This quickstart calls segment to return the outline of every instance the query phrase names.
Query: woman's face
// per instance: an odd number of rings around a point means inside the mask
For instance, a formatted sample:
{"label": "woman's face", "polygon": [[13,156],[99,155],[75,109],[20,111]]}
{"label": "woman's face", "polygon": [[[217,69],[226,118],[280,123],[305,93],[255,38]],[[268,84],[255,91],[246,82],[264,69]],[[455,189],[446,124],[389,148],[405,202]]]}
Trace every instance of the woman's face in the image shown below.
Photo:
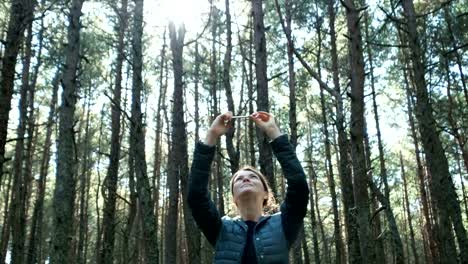
{"label": "woman's face", "polygon": [[250,194],[256,195],[263,198],[267,193],[264,188],[263,184],[259,176],[253,172],[248,170],[241,170],[236,173],[233,180],[233,195],[234,201],[237,205],[238,198],[242,195]]}

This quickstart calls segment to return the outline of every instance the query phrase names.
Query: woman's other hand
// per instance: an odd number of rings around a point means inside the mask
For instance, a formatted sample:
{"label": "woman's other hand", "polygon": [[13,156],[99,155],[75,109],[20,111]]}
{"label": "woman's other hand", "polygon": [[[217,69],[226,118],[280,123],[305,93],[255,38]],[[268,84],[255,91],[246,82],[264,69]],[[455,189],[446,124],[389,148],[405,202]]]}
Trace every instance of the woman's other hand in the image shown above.
{"label": "woman's other hand", "polygon": [[233,113],[229,111],[223,114],[219,115],[218,115],[212,123],[211,126],[207,132],[207,133],[204,144],[212,146],[215,145],[219,137],[227,133],[231,126],[230,122],[232,118]]}
{"label": "woman's other hand", "polygon": [[262,111],[258,111],[250,115],[250,119],[254,122],[255,122],[259,129],[263,131],[271,140],[273,140],[280,136],[281,134],[280,130],[275,121],[275,119],[273,115],[267,112]]}

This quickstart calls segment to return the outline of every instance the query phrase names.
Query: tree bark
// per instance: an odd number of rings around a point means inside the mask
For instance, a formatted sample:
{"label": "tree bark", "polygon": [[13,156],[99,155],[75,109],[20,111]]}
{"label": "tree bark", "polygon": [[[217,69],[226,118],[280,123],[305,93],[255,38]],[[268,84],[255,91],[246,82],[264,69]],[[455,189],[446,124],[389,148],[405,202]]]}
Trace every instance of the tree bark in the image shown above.
{"label": "tree bark", "polygon": [[419,128],[423,145],[426,155],[428,167],[428,171],[433,178],[431,188],[432,201],[437,209],[436,213],[438,222],[437,229],[441,242],[440,249],[440,260],[449,263],[455,262],[456,249],[454,243],[450,243],[452,237],[451,228],[447,228],[453,225],[458,242],[461,254],[461,262],[468,262],[468,255],[461,252],[468,252],[468,241],[465,228],[464,229],[460,207],[454,185],[449,172],[448,163],[444,150],[437,131],[437,125],[433,113],[432,106],[429,99],[424,72],[424,66],[422,60],[422,53],[416,25],[416,16],[412,0],[405,0],[402,2],[406,20],[408,35],[408,43],[411,53],[411,59],[413,67],[414,81],[416,88],[416,116],[419,122]]}
{"label": "tree bark", "polygon": [[37,194],[34,206],[31,222],[31,226],[27,258],[27,264],[41,263],[39,256],[41,255],[42,247],[42,238],[43,224],[44,210],[43,212],[46,183],[50,159],[50,153],[52,142],[51,140],[56,112],[57,98],[60,74],[59,68],[52,82],[52,98],[49,105],[49,112],[46,127],[46,132],[42,156],[40,163],[39,178],[37,181]]}
{"label": "tree bark", "polygon": [[199,50],[199,45],[198,40],[195,44],[195,50],[194,81],[194,101],[195,107],[194,105],[195,111],[194,117],[195,129],[195,142],[198,142],[200,139],[199,133],[200,127],[199,106],[199,90],[200,72],[200,68],[201,60]]}
{"label": "tree bark", "polygon": [[[320,85],[320,100],[322,116],[324,138],[325,152],[326,162],[325,160],[326,175],[329,189],[332,201],[333,222],[334,228],[334,232],[333,232],[336,255],[335,263],[340,264],[343,253],[343,245],[341,237],[340,216],[338,210],[337,194],[336,194],[334,174],[333,169],[331,153],[331,146],[329,132],[328,127],[327,108],[325,100],[324,88]],[[321,76],[321,71],[320,58],[321,50],[320,45],[317,54],[317,69],[319,77]],[[320,32],[321,28],[317,28],[317,32],[319,41],[321,44],[321,36]]]}
{"label": "tree bark", "polygon": [[134,160],[136,183],[138,198],[138,205],[141,215],[141,226],[142,236],[141,240],[143,247],[143,261],[146,263],[158,263],[158,243],[156,233],[156,227],[154,213],[154,205],[152,197],[152,193],[147,172],[147,168],[145,150],[145,135],[143,123],[143,114],[141,108],[141,93],[143,89],[143,78],[142,74],[143,66],[142,42],[143,34],[143,0],[135,1],[133,36],[132,43],[133,58],[132,69],[133,67],[132,90],[131,131],[130,144],[132,145],[130,155]]}
{"label": "tree bark", "polygon": [[406,211],[410,233],[410,237],[412,253],[413,253],[414,261],[415,264],[419,264],[419,257],[416,248],[416,246],[414,234],[414,230],[412,224],[412,220],[409,201],[408,194],[408,190],[405,170],[403,162],[403,158],[401,152],[400,153],[400,165],[401,171],[404,187],[404,191],[405,203]]}
{"label": "tree bark", "polygon": [[410,88],[406,70],[403,70],[403,74],[405,82],[405,90],[407,102],[408,119],[410,127],[411,135],[414,144],[415,150],[415,155],[417,168],[417,172],[419,183],[419,191],[421,199],[422,206],[422,210],[425,222],[423,228],[427,238],[426,244],[429,249],[429,254],[426,255],[426,260],[428,264],[432,264],[435,260],[439,259],[438,254],[439,256],[438,249],[436,239],[437,239],[434,234],[432,221],[430,215],[429,201],[425,185],[425,174],[422,163],[420,155],[421,151],[420,150],[418,136],[416,130],[416,123],[414,119]]}
{"label": "tree bark", "polygon": [[52,239],[51,264],[73,263],[71,247],[73,235],[73,219],[75,192],[76,156],[74,121],[75,107],[77,98],[78,66],[80,59],[80,33],[81,25],[80,18],[82,14],[81,10],[83,5],[84,0],[73,0],[69,15],[69,20],[66,51],[66,60],[63,74],[62,85],[62,101],[59,113],[59,131],[57,153],[57,171],[53,201],[54,215],[54,229]]}
{"label": "tree bark", "polygon": [[104,197],[103,222],[102,248],[100,254],[100,258],[99,263],[108,264],[112,264],[114,260],[114,251],[116,224],[116,210],[118,175],[120,163],[120,153],[121,147],[120,143],[121,125],[121,113],[120,113],[122,82],[122,72],[125,55],[124,46],[125,48],[125,33],[127,29],[128,17],[128,0],[122,0],[120,10],[115,12],[119,21],[118,28],[117,53],[115,73],[115,85],[113,91],[111,114],[111,145],[109,161],[104,187],[106,190]]}
{"label": "tree bark", "polygon": [[162,116],[161,112],[163,111],[164,103],[166,99],[166,95],[167,87],[164,82],[165,65],[167,60],[166,55],[166,28],[163,34],[163,43],[161,51],[160,69],[159,84],[160,89],[156,113],[155,145],[154,148],[153,176],[153,185],[154,189],[153,194],[153,200],[155,208],[156,236],[157,241],[161,241],[158,231],[160,228],[159,222],[160,216],[160,194],[161,184],[162,180],[161,171],[163,156],[162,141],[163,127]]}
{"label": "tree bark", "polygon": [[[314,206],[315,205],[314,201],[315,191],[309,195],[309,202],[311,207],[310,212],[312,230],[311,231],[312,235],[312,239],[314,254],[314,260],[316,264],[321,263],[320,252],[318,241],[318,231],[316,218]],[[313,158],[312,147],[312,139],[310,134],[310,129],[307,135],[308,146],[309,150],[306,152],[308,161],[309,163],[307,167],[307,171],[309,180],[309,185],[311,190],[315,190],[313,188],[316,175],[315,171],[313,167],[313,163],[312,156]],[[310,120],[309,122],[309,128],[310,128]]]}
{"label": "tree bark", "polygon": [[184,172],[188,172],[187,149],[187,141],[185,129],[183,102],[183,63],[182,59],[185,30],[183,26],[177,32],[174,24],[170,22],[169,27],[170,43],[173,56],[174,82],[172,117],[172,131],[170,155],[168,176],[167,182],[169,190],[169,206],[166,219],[165,246],[165,263],[169,264],[176,263],[178,247],[177,246],[177,239],[174,235],[177,231],[177,216],[179,200],[179,180]]}
{"label": "tree bark", "polygon": [[[20,45],[24,37],[24,32],[30,23],[32,23],[36,1],[34,0],[12,0],[10,8],[8,26],[6,35],[6,39],[4,43],[4,52],[2,58],[2,66],[0,76],[1,77],[0,82],[0,183],[2,182],[3,168],[5,160],[5,147],[7,140],[8,128],[9,112],[11,109],[11,102],[14,89],[15,71]],[[5,256],[0,256],[1,260]]]}
{"label": "tree bark", "polygon": [[[232,33],[231,24],[230,3],[229,5],[230,0],[225,0],[226,28],[226,51],[223,62],[223,82],[227,100],[228,110],[235,114],[235,107],[232,93],[230,77],[231,66],[232,48]],[[231,173],[233,174],[238,171],[239,165],[239,160],[240,156],[239,147],[234,146],[234,142],[233,141],[235,133],[235,129],[236,125],[235,118],[232,121],[232,128],[226,134],[226,146],[229,158]]]}
{"label": "tree bark", "polygon": [[350,42],[349,47],[350,72],[351,80],[351,128],[350,126],[353,171],[354,179],[354,196],[357,213],[357,221],[361,255],[363,263],[370,263],[370,253],[373,252],[373,245],[371,242],[371,234],[369,226],[370,215],[369,208],[368,179],[366,169],[365,154],[363,141],[364,139],[364,82],[365,78],[364,63],[362,45],[362,39],[359,22],[360,11],[354,6],[354,0],[346,0],[342,2],[346,8],[347,25]]}
{"label": "tree bark", "polygon": [[[384,196],[379,196],[385,199],[385,203],[381,201],[381,204],[385,204],[386,208],[386,213],[391,233],[391,239],[396,263],[404,263],[404,256],[403,245],[390,201],[390,189],[388,183],[388,178],[383,145],[380,127],[380,122],[376,98],[375,86],[374,69],[373,63],[374,59],[370,43],[368,14],[365,14],[365,34],[367,45],[367,52],[369,65],[370,83],[372,98],[373,111],[376,128],[380,169],[380,176],[384,185]],[[372,165],[369,163],[369,169]],[[370,156],[370,150],[368,154]]]}
{"label": "tree bark", "polygon": [[[343,107],[343,100],[341,96],[341,92],[339,76],[338,59],[335,24],[335,8],[334,6],[335,0],[328,0],[328,9],[330,36],[333,82],[335,90],[336,108],[336,125],[338,134],[339,156],[339,173],[341,185],[341,188],[344,216],[347,243],[348,262],[352,264],[357,263],[361,263],[361,257],[359,249],[359,237],[357,231],[357,226],[355,214],[352,211],[355,206],[354,197],[354,188],[352,182],[351,166],[348,153],[349,151],[349,143],[345,129],[345,119]],[[341,263],[345,262],[343,258]],[[341,257],[344,258],[344,253]]]}
{"label": "tree bark", "polygon": [[[19,106],[19,122],[17,130],[17,139],[15,147],[15,154],[13,164],[13,181],[11,201],[9,211],[9,223],[11,226],[12,244],[11,263],[22,263],[24,262],[26,226],[25,212],[26,186],[27,185],[23,168],[23,163],[25,156],[25,139],[27,125],[28,105],[28,98],[30,91],[29,79],[30,75],[32,36],[32,19],[28,26],[27,33],[27,37],[24,42],[24,56],[22,72],[22,83],[20,91]],[[32,135],[27,135],[30,139],[28,140],[32,140]],[[4,243],[8,243],[8,239],[2,242]]]}
{"label": "tree bark", "polygon": [[[268,89],[267,66],[267,55],[265,34],[264,17],[263,7],[262,6],[263,0],[252,0],[253,21],[255,54],[255,64],[257,95],[257,111],[264,111],[269,112],[269,96]],[[278,196],[275,177],[274,178],[273,165],[272,152],[268,142],[269,140],[267,136],[257,128],[257,136],[259,144],[259,160],[261,171],[266,177],[274,195],[276,198]]]}
{"label": "tree bark", "polygon": [[85,102],[83,104],[83,111],[86,111],[84,135],[84,142],[80,142],[80,145],[83,144],[82,151],[81,164],[81,171],[79,177],[79,200],[79,217],[78,232],[77,259],[76,264],[82,264],[86,263],[86,252],[85,248],[87,244],[86,239],[88,231],[88,213],[87,206],[88,202],[87,195],[89,188],[88,182],[89,172],[91,168],[89,158],[91,154],[90,139],[90,113],[91,99],[92,97],[91,92],[91,88],[87,87],[84,97]]}

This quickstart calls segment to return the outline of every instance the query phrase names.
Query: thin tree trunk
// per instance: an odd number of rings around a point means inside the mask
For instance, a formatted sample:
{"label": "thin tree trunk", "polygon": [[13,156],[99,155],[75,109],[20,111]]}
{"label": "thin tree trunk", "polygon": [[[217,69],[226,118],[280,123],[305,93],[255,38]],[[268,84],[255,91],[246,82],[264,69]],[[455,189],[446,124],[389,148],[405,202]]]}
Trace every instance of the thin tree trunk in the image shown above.
{"label": "thin tree trunk", "polygon": [[[320,86],[320,100],[321,104],[322,116],[324,139],[326,161],[325,162],[326,173],[328,185],[332,201],[333,222],[334,228],[334,232],[333,232],[336,255],[335,263],[340,264],[341,260],[343,245],[341,237],[341,228],[340,226],[337,197],[335,186],[335,182],[333,169],[331,153],[331,146],[329,135],[327,113],[327,108],[325,100],[324,90],[322,86]],[[319,48],[317,54],[317,71],[320,78],[321,76],[321,69],[320,60],[321,48],[319,44]],[[321,33],[320,35],[321,28],[317,28],[317,32],[319,41],[321,44]]]}
{"label": "thin tree trunk", "polygon": [[372,207],[374,210],[373,215],[371,218],[371,223],[373,235],[372,239],[375,240],[375,250],[370,253],[371,262],[376,263],[378,259],[378,261],[383,263],[387,262],[385,255],[384,239],[381,235],[382,230],[381,227],[381,218],[379,212],[379,204],[378,204],[381,199],[379,199],[379,195],[380,190],[377,187],[373,188],[373,171],[371,155],[369,139],[367,132],[367,122],[365,122],[364,142],[365,146],[366,158],[366,171],[368,172],[369,182],[371,189],[371,193]]}
{"label": "thin tree trunk", "polygon": [[200,72],[200,68],[201,60],[199,52],[199,45],[198,40],[195,44],[195,62],[194,69],[195,67],[194,74],[194,101],[195,107],[194,105],[195,111],[194,117],[195,127],[195,142],[198,142],[200,139],[199,133],[200,127],[199,106],[199,90]]}
{"label": "thin tree trunk", "polygon": [[[132,234],[132,229],[135,224],[135,221],[137,221],[137,195],[135,185],[135,166],[133,156],[129,153],[133,153],[133,144],[130,144],[129,148],[128,163],[128,171],[129,189],[130,203],[128,213],[127,221],[123,237],[124,237],[124,247],[123,245],[124,253],[124,257],[125,263],[129,263],[134,259],[137,254],[136,239]],[[131,141],[132,134],[128,140]],[[124,103],[125,107],[126,110],[126,103]],[[127,101],[125,98],[125,102]],[[121,133],[124,134],[124,132]]]}
{"label": "thin tree trunk", "polygon": [[83,148],[81,160],[81,172],[79,176],[79,195],[80,199],[79,206],[78,242],[77,251],[77,257],[76,264],[82,264],[86,263],[85,250],[87,228],[88,224],[87,199],[87,190],[89,189],[87,176],[89,176],[88,170],[90,170],[89,159],[87,158],[91,155],[90,146],[90,127],[90,112],[91,100],[92,96],[90,86],[85,93],[84,97],[85,103],[83,104],[83,108],[86,112],[85,122],[84,137],[83,142],[79,145],[83,144]]}
{"label": "thin tree trunk", "polygon": [[[253,70],[253,44],[254,40],[253,27],[253,17],[249,16],[248,26],[249,30],[248,35],[249,33],[248,50],[248,72],[247,76],[248,82],[247,80],[248,94],[248,108],[250,114],[254,112],[253,102],[254,100],[254,96],[253,77],[254,79]],[[255,154],[255,139],[254,132],[255,128],[253,122],[248,122],[248,147],[249,149],[250,165],[255,167],[257,162]]]}
{"label": "thin tree trunk", "polygon": [[[349,149],[349,143],[345,129],[345,119],[343,107],[343,101],[341,96],[341,92],[339,76],[338,59],[335,24],[335,0],[328,0],[328,8],[330,36],[333,82],[335,90],[336,108],[336,126],[338,134],[339,156],[339,173],[341,185],[341,189],[345,224],[346,236],[347,240],[348,262],[351,264],[363,262],[361,256],[359,249],[359,237],[357,231],[357,224],[355,215],[352,211],[355,206],[354,197],[354,193],[352,181],[350,160],[348,155]],[[345,253],[341,257],[344,264],[344,259]]]}
{"label": "thin tree trunk", "polygon": [[[294,50],[293,43],[288,41],[287,44],[288,71],[289,79],[288,77],[289,97],[289,117],[290,137],[290,141],[294,148],[297,146],[297,129],[296,96],[296,78],[294,68]],[[292,30],[292,4],[289,0],[285,0],[285,15],[283,31],[289,40],[291,38]],[[277,1],[274,3],[278,4]]]}
{"label": "thin tree trunk", "polygon": [[419,183],[418,185],[421,199],[422,207],[423,214],[425,222],[423,228],[427,237],[427,241],[425,243],[429,249],[429,254],[426,255],[426,260],[428,264],[431,264],[440,257],[437,256],[439,255],[435,236],[433,232],[432,223],[429,212],[429,203],[428,196],[426,191],[425,182],[425,175],[420,155],[421,152],[419,146],[419,142],[416,130],[416,124],[414,119],[412,102],[411,98],[409,82],[407,76],[407,71],[403,69],[403,74],[405,82],[405,89],[407,102],[408,118],[410,126],[411,134],[413,141],[415,149],[415,155],[417,168],[417,172]]}
{"label": "thin tree trunk", "polygon": [[[235,113],[235,107],[232,93],[230,77],[231,66],[232,48],[232,35],[231,24],[230,3],[229,5],[230,0],[225,0],[226,28],[226,51],[223,62],[223,82],[227,100],[228,110]],[[232,129],[230,129],[226,135],[226,147],[229,157],[230,167],[232,175],[238,170],[239,166],[239,160],[240,154],[239,149],[234,146],[233,140],[235,133],[235,128],[236,124],[234,118],[232,121]]]}
{"label": "thin tree trunk", "polygon": [[41,241],[42,239],[44,208],[44,203],[46,183],[50,159],[50,153],[52,142],[51,140],[56,112],[57,96],[59,83],[60,70],[58,70],[52,82],[52,98],[49,105],[49,113],[46,125],[46,132],[42,156],[40,164],[39,177],[37,181],[37,194],[31,221],[31,228],[29,240],[29,244],[26,264],[40,263],[40,258],[42,247]]}
{"label": "thin tree trunk", "polygon": [[[31,211],[27,208],[32,204],[30,201],[34,182],[33,177],[33,165],[37,143],[38,126],[36,126],[35,107],[34,108],[36,86],[40,68],[42,64],[43,32],[44,34],[44,19],[41,17],[40,28],[37,34],[37,42],[38,40],[37,49],[35,56],[37,61],[33,68],[31,75],[31,80],[29,86],[28,107],[29,109],[27,119],[27,134],[30,136],[26,148],[26,156],[24,164],[24,174],[25,184],[23,196],[24,197],[22,206],[23,210],[21,218],[28,219],[27,212]],[[28,258],[29,248],[25,248],[26,258]],[[42,1],[40,5],[44,6],[44,1]]]}
{"label": "thin tree trunk", "polygon": [[374,71],[373,61],[374,59],[370,43],[368,14],[366,12],[365,23],[365,34],[367,45],[367,52],[369,65],[370,83],[372,98],[373,111],[376,128],[377,139],[379,155],[380,172],[380,176],[384,185],[384,194],[385,202],[380,204],[385,204],[386,208],[386,213],[391,233],[391,239],[396,263],[404,263],[404,258],[403,245],[390,201],[390,189],[388,183],[388,179],[384,151],[380,127],[380,122],[376,98]]}
{"label": "thin tree trunk", "polygon": [[167,59],[166,56],[166,28],[163,34],[163,43],[161,51],[160,71],[159,82],[160,91],[158,99],[158,103],[156,113],[155,145],[154,150],[153,175],[153,183],[154,189],[153,196],[153,200],[155,208],[156,235],[156,239],[161,242],[158,232],[160,228],[159,222],[160,216],[159,212],[160,210],[160,203],[161,173],[161,167],[163,156],[162,142],[163,124],[162,119],[163,103],[166,99],[166,94],[167,88],[164,82],[165,64]]}
{"label": "thin tree trunk", "polygon": [[455,262],[456,249],[452,238],[451,228],[448,228],[453,225],[461,253],[461,262],[468,263],[468,255],[461,252],[468,252],[468,241],[466,231],[463,225],[460,207],[454,185],[449,172],[448,162],[441,142],[437,131],[437,127],[427,89],[424,73],[424,66],[422,60],[422,53],[416,25],[416,16],[412,0],[405,0],[402,2],[405,15],[408,33],[408,42],[411,54],[416,90],[416,115],[419,122],[419,128],[423,145],[426,155],[429,173],[433,178],[431,186],[431,194],[437,211],[436,212],[438,220],[437,230],[441,241],[440,250],[440,260],[449,263]]}
{"label": "thin tree trunk", "polygon": [[366,168],[365,153],[363,141],[364,133],[364,82],[365,78],[364,63],[362,47],[362,39],[359,22],[360,12],[356,7],[353,0],[346,0],[342,2],[346,8],[347,25],[350,42],[349,47],[350,72],[351,80],[351,122],[350,127],[352,154],[352,158],[354,181],[354,191],[357,215],[356,217],[358,228],[360,251],[363,263],[370,263],[370,255],[374,248],[371,238],[371,234],[369,226],[370,214],[369,209],[368,178]]}
{"label": "thin tree trunk", "polygon": [[75,192],[75,173],[76,157],[74,124],[75,106],[77,98],[77,82],[78,66],[80,58],[79,54],[80,48],[80,33],[81,25],[80,18],[82,14],[81,10],[83,5],[84,0],[73,0],[70,10],[67,42],[66,51],[66,59],[62,83],[63,90],[62,95],[62,102],[59,113],[59,132],[57,154],[57,171],[53,202],[54,214],[51,260],[51,264],[73,263],[71,247],[73,230],[73,219]]}
{"label": "thin tree trunk", "polygon": [[[417,253],[415,240],[413,227],[412,224],[412,220],[409,201],[408,194],[408,190],[405,170],[403,162],[403,158],[401,152],[400,153],[400,165],[404,186],[404,190],[405,204],[408,223],[410,233],[411,247],[414,258],[414,262],[415,264],[419,264],[419,257]],[[409,251],[408,254],[409,256]]]}
{"label": "thin tree trunk", "polygon": [[307,241],[305,233],[304,234],[302,237],[302,247],[304,259],[304,263],[309,264],[307,263],[311,263],[310,256],[309,257],[309,252],[307,244]]}
{"label": "thin tree trunk", "polygon": [[313,183],[313,187],[315,198],[315,202],[314,206],[317,213],[317,219],[318,223],[317,224],[321,234],[322,238],[323,248],[324,262],[327,263],[331,263],[331,253],[329,249],[329,243],[328,238],[325,232],[324,226],[320,212],[319,204],[318,201],[319,199],[317,185],[318,179],[316,174]]}
{"label": "thin tree trunk", "polygon": [[[255,53],[255,66],[257,86],[257,110],[269,112],[268,78],[267,77],[267,56],[264,21],[264,14],[262,4],[263,0],[252,0],[253,21]],[[267,136],[257,128],[257,136],[259,144],[259,161],[261,170],[267,179],[275,197],[277,197],[278,191],[277,193],[276,181],[274,176],[273,167],[272,151],[269,145],[269,140]]]}
{"label": "thin tree trunk", "polygon": [[125,45],[125,33],[127,29],[128,17],[128,0],[122,0],[120,10],[116,12],[119,18],[118,31],[118,40],[117,49],[115,84],[113,91],[111,117],[111,145],[109,161],[104,187],[107,189],[104,198],[103,221],[103,227],[102,246],[99,259],[99,263],[110,264],[114,263],[114,251],[116,224],[116,214],[117,188],[120,158],[120,152],[121,146],[120,142],[121,126],[121,113],[120,113],[122,82],[122,72],[125,55],[124,47]]}
{"label": "thin tree trunk", "polygon": [[[11,108],[11,102],[14,89],[15,69],[18,55],[21,43],[24,37],[24,32],[33,19],[36,0],[13,0],[10,7],[8,27],[4,44],[5,51],[2,55],[2,61],[0,78],[0,185],[2,181],[3,167],[5,160],[5,148],[7,140],[8,128],[9,112]],[[0,256],[0,261],[6,257],[4,256]]]}
{"label": "thin tree trunk", "polygon": [[[315,192],[314,192],[309,195],[309,202],[311,207],[310,211],[312,232],[312,239],[314,255],[314,260],[316,264],[320,264],[320,251],[318,243],[318,231],[316,218],[314,206],[315,204],[314,200]],[[309,132],[307,135],[308,146],[309,150],[306,152],[307,156],[308,163],[307,169],[309,180],[309,185],[311,190],[315,190],[313,187],[316,176],[315,169],[314,171],[312,156],[313,158],[312,147],[312,141],[310,133],[311,133],[309,128]],[[310,129],[310,123],[309,126]]]}
{"label": "thin tree trunk", "polygon": [[147,168],[145,150],[145,130],[142,119],[143,115],[141,108],[141,93],[143,89],[143,79],[142,75],[143,65],[143,48],[142,44],[143,32],[143,0],[135,1],[133,37],[132,42],[133,59],[132,67],[133,69],[132,88],[131,132],[130,143],[133,146],[129,157],[134,159],[137,192],[138,194],[138,205],[141,215],[141,228],[142,234],[141,242],[143,246],[143,262],[148,263],[158,263],[158,243],[156,233],[156,227],[154,213],[154,205],[152,197],[152,193],[147,172]]}
{"label": "thin tree trunk", "polygon": [[115,70],[115,84],[112,97],[112,104],[111,125],[112,129],[111,138],[111,146],[109,160],[109,166],[107,169],[107,173],[104,186],[106,189],[106,194],[104,197],[104,206],[102,223],[104,223],[102,241],[102,248],[100,254],[100,259],[99,263],[110,264],[114,263],[114,251],[116,223],[115,212],[116,214],[117,188],[117,184],[119,176],[120,156],[120,109],[122,89],[122,71],[125,54],[124,48],[125,44],[125,33],[127,29],[128,17],[128,13],[127,8],[128,4],[128,0],[122,0],[120,10],[116,12],[119,18],[117,48],[117,56]]}
{"label": "thin tree trunk", "polygon": [[[9,211],[9,223],[11,226],[12,242],[11,263],[24,263],[25,243],[25,239],[26,215],[24,206],[26,197],[26,182],[23,167],[25,144],[25,140],[27,121],[28,96],[30,92],[29,82],[31,58],[32,34],[32,22],[31,20],[27,30],[27,37],[24,43],[24,56],[22,72],[22,83],[20,91],[19,107],[19,122],[17,130],[17,136],[18,140],[16,142],[13,169],[13,181],[11,201]],[[32,139],[32,135],[27,135],[31,141]],[[8,239],[3,242],[8,244]]]}
{"label": "thin tree trunk", "polygon": [[174,83],[172,119],[172,133],[169,158],[170,157],[168,167],[169,167],[167,184],[169,189],[169,206],[166,220],[165,245],[165,263],[169,264],[176,263],[177,257],[177,239],[174,235],[177,231],[177,216],[179,200],[179,180],[182,174],[188,171],[187,150],[187,142],[184,119],[183,98],[183,81],[182,77],[183,71],[183,63],[182,59],[185,30],[183,27],[179,28],[177,33],[174,23],[169,23],[169,29],[171,50],[173,55]]}

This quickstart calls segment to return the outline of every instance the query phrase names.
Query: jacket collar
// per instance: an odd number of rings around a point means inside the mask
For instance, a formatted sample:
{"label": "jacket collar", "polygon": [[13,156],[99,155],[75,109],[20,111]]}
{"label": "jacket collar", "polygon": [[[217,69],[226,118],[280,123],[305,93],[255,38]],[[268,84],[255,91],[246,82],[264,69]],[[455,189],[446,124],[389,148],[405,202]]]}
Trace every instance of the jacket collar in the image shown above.
{"label": "jacket collar", "polygon": [[[248,230],[248,226],[247,225],[242,219],[240,216],[236,216],[238,217],[234,218],[234,222],[239,225],[246,231]],[[261,216],[255,227],[257,227],[264,223],[266,221],[272,216],[269,215],[263,215],[265,216]]]}

